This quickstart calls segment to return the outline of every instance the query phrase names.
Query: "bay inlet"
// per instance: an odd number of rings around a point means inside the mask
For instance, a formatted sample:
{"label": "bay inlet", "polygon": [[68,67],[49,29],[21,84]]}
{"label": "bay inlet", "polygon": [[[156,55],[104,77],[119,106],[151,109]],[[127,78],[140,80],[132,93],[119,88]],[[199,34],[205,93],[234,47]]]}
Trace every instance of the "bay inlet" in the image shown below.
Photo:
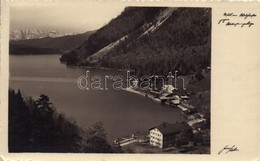
{"label": "bay inlet", "polygon": [[[68,68],[59,62],[60,55],[41,55],[31,56],[33,55],[16,56],[10,55],[10,76],[9,87],[15,89],[21,89],[23,96],[31,96],[36,99],[41,94],[45,94],[49,96],[51,101],[57,109],[58,111],[63,113],[68,117],[74,120],[83,128],[87,128],[97,122],[102,122],[108,135],[108,141],[111,142],[115,139],[124,136],[126,136],[139,131],[145,131],[165,121],[171,123],[183,121],[184,119],[180,111],[176,108],[165,105],[162,105],[148,98],[123,90],[113,90],[113,88],[109,88],[109,90],[81,90],[78,88],[77,81],[78,77],[85,74],[88,69],[92,75],[99,75],[103,77],[106,75],[110,75],[114,76],[119,75],[125,76],[127,72],[96,69]],[[107,87],[112,87],[113,81],[108,81]]]}

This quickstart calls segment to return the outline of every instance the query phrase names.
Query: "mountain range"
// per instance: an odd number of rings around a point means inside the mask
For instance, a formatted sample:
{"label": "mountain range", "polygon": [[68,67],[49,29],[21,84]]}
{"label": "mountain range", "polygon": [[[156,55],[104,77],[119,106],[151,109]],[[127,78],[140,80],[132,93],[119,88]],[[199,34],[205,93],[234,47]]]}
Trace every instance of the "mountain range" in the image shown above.
{"label": "mountain range", "polygon": [[64,54],[60,60],[72,65],[85,66],[98,66],[117,69],[130,69],[135,71],[138,75],[149,74],[165,74],[171,71],[178,70],[180,74],[188,74],[200,71],[202,69],[210,66],[211,58],[211,8],[182,8],[160,7],[126,7],[124,11],[117,17],[113,19],[106,25],[100,28],[78,47],[66,54]]}
{"label": "mountain range", "polygon": [[72,50],[82,43],[86,40],[87,40],[90,35],[96,31],[90,31],[81,34],[71,35],[53,38],[49,37],[32,39],[22,40],[10,40],[9,45],[9,50],[11,55],[25,55],[29,54],[33,55],[44,54],[61,54],[64,52]]}
{"label": "mountain range", "polygon": [[35,29],[27,29],[23,30],[12,30],[10,33],[10,40],[20,40],[37,39],[47,37],[53,38],[58,37],[66,36],[70,35],[74,35],[77,33],[59,33],[59,32],[54,30],[48,31],[46,32],[41,30]]}

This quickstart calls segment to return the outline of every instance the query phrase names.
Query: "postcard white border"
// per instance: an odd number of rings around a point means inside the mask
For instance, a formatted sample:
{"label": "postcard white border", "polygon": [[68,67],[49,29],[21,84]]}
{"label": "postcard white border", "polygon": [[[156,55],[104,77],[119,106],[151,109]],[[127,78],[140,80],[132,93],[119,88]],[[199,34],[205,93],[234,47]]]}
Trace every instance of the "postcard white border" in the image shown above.
{"label": "postcard white border", "polygon": [[[148,161],[167,160],[199,161],[218,160],[236,161],[259,160],[260,156],[260,128],[259,124],[260,120],[260,90],[259,86],[260,78],[260,43],[260,4],[256,2],[245,3],[241,2],[230,3],[230,2],[209,2],[161,1],[146,2],[126,1],[76,1],[70,0],[64,1],[52,0],[54,1],[44,0],[33,1],[27,0],[17,0],[15,1],[3,1],[1,4],[1,20],[2,24],[1,33],[1,74],[0,72],[1,90],[0,97],[1,101],[0,116],[0,136],[1,140],[0,149],[0,155],[3,160],[26,160],[56,161],[60,160],[65,161],[70,160],[80,161],[86,160],[111,161],[118,160],[122,161],[127,160],[144,160]],[[8,57],[9,9],[10,4],[13,5],[17,4],[37,4],[47,5],[50,3],[59,5],[61,3],[83,3],[89,5],[97,6],[101,3],[108,3],[112,5],[141,6],[162,6],[185,7],[212,7],[212,56],[211,103],[211,154],[207,155],[183,154],[84,154],[32,153],[8,153],[7,144],[7,114],[8,96],[7,98],[9,72],[8,67],[9,58]],[[217,24],[218,20],[223,17],[223,12],[250,13],[254,13],[258,15],[254,20],[255,25],[250,28],[232,28]],[[222,155],[216,153],[226,145],[236,145],[240,151]]]}

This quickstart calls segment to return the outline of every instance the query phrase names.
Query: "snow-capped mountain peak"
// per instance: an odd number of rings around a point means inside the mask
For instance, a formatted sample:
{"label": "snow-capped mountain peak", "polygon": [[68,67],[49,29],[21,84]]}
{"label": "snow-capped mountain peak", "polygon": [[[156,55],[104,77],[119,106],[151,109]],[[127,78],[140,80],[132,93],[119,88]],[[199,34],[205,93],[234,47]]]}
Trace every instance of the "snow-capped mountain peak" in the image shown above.
{"label": "snow-capped mountain peak", "polygon": [[52,38],[65,36],[70,35],[74,35],[77,33],[59,33],[58,31],[52,30],[46,32],[41,30],[35,29],[27,29],[23,30],[12,30],[10,33],[10,40],[23,40],[34,39],[38,39],[46,37],[50,37]]}

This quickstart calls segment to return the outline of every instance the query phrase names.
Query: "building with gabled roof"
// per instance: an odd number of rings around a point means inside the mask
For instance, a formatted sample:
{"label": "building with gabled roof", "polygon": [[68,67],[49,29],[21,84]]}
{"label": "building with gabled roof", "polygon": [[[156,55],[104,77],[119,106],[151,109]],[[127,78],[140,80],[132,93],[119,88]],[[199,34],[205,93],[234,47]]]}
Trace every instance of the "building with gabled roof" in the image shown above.
{"label": "building with gabled roof", "polygon": [[150,145],[153,146],[161,148],[171,147],[176,145],[180,140],[181,139],[185,141],[186,138],[187,142],[190,138],[192,134],[192,129],[188,124],[184,122],[171,124],[169,123],[164,122],[157,126],[150,129]]}

